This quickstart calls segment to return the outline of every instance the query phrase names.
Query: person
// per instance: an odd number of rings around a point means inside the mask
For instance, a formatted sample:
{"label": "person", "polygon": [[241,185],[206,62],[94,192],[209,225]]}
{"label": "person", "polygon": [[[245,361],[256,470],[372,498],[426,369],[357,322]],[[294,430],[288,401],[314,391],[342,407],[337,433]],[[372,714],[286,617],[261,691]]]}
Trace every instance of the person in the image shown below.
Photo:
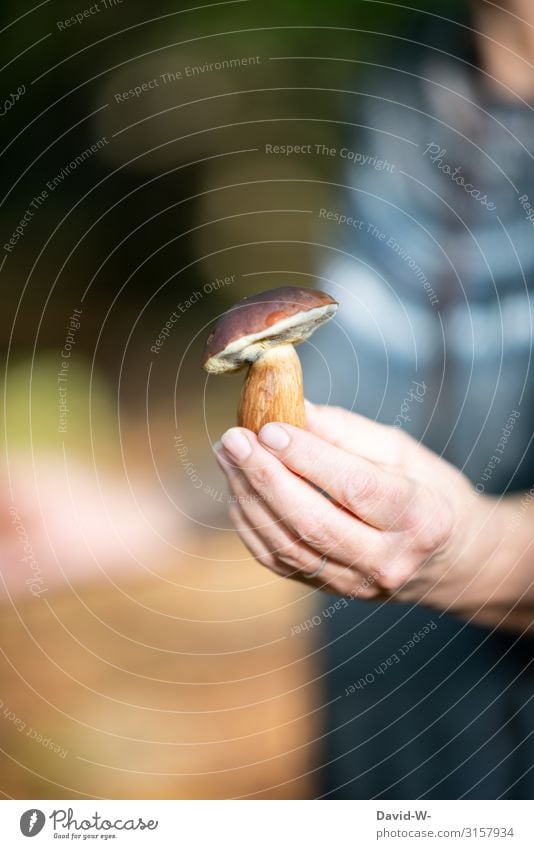
{"label": "person", "polygon": [[329,323],[314,339],[333,372],[329,376],[312,349],[305,352],[314,397],[326,398],[331,377],[333,405],[309,405],[305,431],[280,423],[268,423],[258,435],[235,427],[224,434],[217,454],[238,502],[232,508],[232,520],[247,548],[268,568],[352,599],[316,630],[325,669],[325,736],[320,795],[329,798],[531,798],[534,791],[534,710],[532,687],[534,584],[534,483],[531,289],[534,284],[534,158],[534,5],[528,0],[479,0],[456,22],[433,13],[397,55],[376,65],[350,103],[365,131],[347,141],[347,150],[355,151],[338,212],[350,211],[355,222],[317,281],[340,300],[339,321]]}

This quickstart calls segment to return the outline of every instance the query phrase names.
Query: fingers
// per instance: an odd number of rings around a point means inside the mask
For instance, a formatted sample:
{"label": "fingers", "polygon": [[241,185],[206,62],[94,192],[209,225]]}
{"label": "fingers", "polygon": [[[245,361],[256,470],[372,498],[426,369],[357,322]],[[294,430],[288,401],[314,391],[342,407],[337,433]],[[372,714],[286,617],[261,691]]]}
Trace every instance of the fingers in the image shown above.
{"label": "fingers", "polygon": [[[233,520],[237,517],[246,522],[248,527],[263,544],[265,548],[275,559],[294,572],[298,570],[308,579],[321,568],[323,555],[304,543],[271,511],[266,502],[261,500],[250,486],[245,476],[233,467],[219,450],[217,457],[229,480],[230,487],[237,500],[229,510]],[[336,563],[340,570],[348,570],[345,565]],[[329,563],[334,565],[334,558],[329,558]]]}
{"label": "fingers", "polygon": [[399,465],[402,461],[403,448],[398,432],[387,426],[353,412],[337,407],[314,405],[306,401],[306,428],[318,437],[346,451],[380,464]]}
{"label": "fingers", "polygon": [[368,578],[357,579],[353,571],[348,568],[327,560],[325,564],[318,560],[316,554],[314,559],[308,560],[308,565],[293,568],[278,550],[273,550],[266,540],[265,536],[252,527],[246,515],[240,506],[234,505],[230,509],[230,515],[237,532],[245,546],[260,563],[282,577],[290,578],[312,587],[331,590],[346,595],[366,600],[379,597],[381,593],[378,587]]}
{"label": "fingers", "polygon": [[272,423],[263,426],[258,439],[265,446],[292,471],[312,482],[332,496],[343,507],[367,523],[382,530],[404,529],[412,513],[412,505],[417,495],[416,485],[410,478],[386,470],[364,458],[351,454],[306,431],[286,424]]}
{"label": "fingers", "polygon": [[246,521],[247,525],[257,536],[271,555],[293,572],[298,572],[307,578],[313,577],[318,573],[324,571],[324,563],[328,561],[329,573],[338,577],[345,572],[347,579],[352,577],[353,573],[348,566],[335,562],[334,558],[323,555],[303,543],[280,522],[264,505],[239,498],[239,506],[235,505],[231,508],[231,516],[233,521],[239,515],[240,521]]}
{"label": "fingers", "polygon": [[[246,538],[242,537],[249,550],[262,551],[262,563],[280,574],[293,577],[300,576],[309,581],[319,569],[324,572],[321,554],[300,541],[272,512],[266,503],[262,501],[250,486],[245,476],[233,466],[222,448],[216,452],[216,457],[227,475],[230,487],[236,499],[229,510],[233,523],[242,530],[246,526],[247,531]],[[349,567],[331,557],[328,560],[328,570],[327,577],[335,578],[337,591],[358,598],[371,598],[379,595],[377,579],[381,578],[378,570],[367,570],[366,574],[359,563]]]}
{"label": "fingers", "polygon": [[[352,566],[356,564],[363,569],[372,568],[383,559],[384,553],[381,535],[331,502],[304,480],[285,467],[279,460],[261,446],[253,433],[234,427],[223,436],[223,443],[227,452],[228,446],[233,445],[233,459],[225,469],[237,494],[246,496],[251,490],[261,497],[255,500],[247,497],[242,505],[251,524],[260,531],[273,523],[273,514],[300,542],[314,551],[331,557],[341,564]],[[267,506],[270,512],[267,519],[265,512]]]}
{"label": "fingers", "polygon": [[230,517],[237,533],[244,544],[256,560],[269,569],[282,577],[294,577],[296,570],[292,569],[286,565],[281,563],[265,544],[259,535],[250,525],[246,520],[240,508],[235,505],[229,508]]}
{"label": "fingers", "polygon": [[242,541],[254,557],[260,563],[282,577],[287,577],[304,582],[311,586],[324,586],[324,582],[329,579],[324,573],[332,570],[328,563],[319,576],[307,576],[296,568],[292,568],[283,561],[272,551],[263,538],[249,523],[240,507],[234,506],[230,510],[230,515],[235,528]]}

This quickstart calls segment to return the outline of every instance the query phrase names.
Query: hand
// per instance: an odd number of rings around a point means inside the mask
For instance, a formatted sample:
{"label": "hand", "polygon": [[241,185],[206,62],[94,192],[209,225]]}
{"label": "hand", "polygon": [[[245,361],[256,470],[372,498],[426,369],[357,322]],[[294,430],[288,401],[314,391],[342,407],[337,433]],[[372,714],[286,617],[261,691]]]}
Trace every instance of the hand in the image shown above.
{"label": "hand", "polygon": [[316,586],[357,598],[392,598],[402,602],[418,601],[471,616],[499,599],[493,599],[497,578],[484,555],[497,545],[498,534],[494,499],[477,495],[466,478],[459,471],[402,432],[340,409],[308,405],[307,431],[276,422],[265,426],[258,436],[240,427],[225,432],[216,453],[235,497],[230,516],[243,542],[261,563],[281,575],[306,580]]}

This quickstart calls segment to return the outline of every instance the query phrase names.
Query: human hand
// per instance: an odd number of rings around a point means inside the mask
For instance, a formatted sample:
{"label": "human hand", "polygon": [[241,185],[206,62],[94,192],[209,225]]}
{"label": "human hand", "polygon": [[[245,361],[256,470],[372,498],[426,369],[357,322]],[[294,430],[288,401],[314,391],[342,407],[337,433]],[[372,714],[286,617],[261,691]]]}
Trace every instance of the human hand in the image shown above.
{"label": "human hand", "polygon": [[233,524],[246,546],[261,563],[281,575],[307,580],[319,587],[357,598],[393,598],[399,601],[417,601],[470,615],[487,602],[493,586],[489,569],[476,576],[483,563],[480,550],[494,542],[488,522],[494,500],[476,495],[467,479],[459,471],[398,429],[386,426],[340,409],[308,405],[306,430],[279,423],[266,424],[258,436],[240,427],[226,431],[216,452],[235,499],[230,509]]}

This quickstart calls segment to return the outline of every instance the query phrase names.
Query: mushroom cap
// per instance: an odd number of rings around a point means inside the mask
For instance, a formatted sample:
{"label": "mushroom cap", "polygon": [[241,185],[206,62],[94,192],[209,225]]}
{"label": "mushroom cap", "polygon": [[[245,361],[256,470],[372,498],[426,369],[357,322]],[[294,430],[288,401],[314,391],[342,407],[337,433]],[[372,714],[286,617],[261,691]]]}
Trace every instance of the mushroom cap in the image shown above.
{"label": "mushroom cap", "polygon": [[338,303],[327,293],[315,289],[295,287],[280,287],[244,298],[222,315],[207,339],[202,360],[202,367],[211,374],[235,371],[256,360],[267,350],[281,344],[297,344],[308,338],[318,326],[331,318],[338,308]]}

